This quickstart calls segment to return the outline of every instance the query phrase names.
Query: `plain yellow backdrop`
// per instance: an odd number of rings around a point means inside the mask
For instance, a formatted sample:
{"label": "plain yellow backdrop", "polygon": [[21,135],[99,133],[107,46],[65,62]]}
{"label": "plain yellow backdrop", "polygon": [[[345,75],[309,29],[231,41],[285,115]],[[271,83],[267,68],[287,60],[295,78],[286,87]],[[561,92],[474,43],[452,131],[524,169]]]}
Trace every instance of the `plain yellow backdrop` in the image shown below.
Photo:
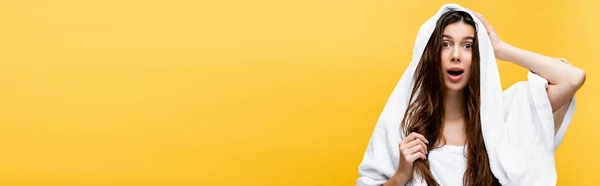
{"label": "plain yellow backdrop", "polygon": [[[388,97],[410,60],[413,43],[420,25],[448,1],[352,0],[239,0],[208,1],[176,0],[151,1],[131,0],[56,0],[52,0],[3,1],[0,6],[0,175],[0,185],[354,185],[359,164],[376,121]],[[577,94],[577,111],[562,145],[556,153],[559,185],[597,185],[600,162],[599,134],[600,126],[596,108],[600,102],[599,79],[600,1],[473,1],[454,2],[481,12],[494,25],[502,38],[513,45],[555,57],[563,57],[587,72],[587,83]],[[526,70],[506,62],[499,62],[504,88],[526,79]]]}

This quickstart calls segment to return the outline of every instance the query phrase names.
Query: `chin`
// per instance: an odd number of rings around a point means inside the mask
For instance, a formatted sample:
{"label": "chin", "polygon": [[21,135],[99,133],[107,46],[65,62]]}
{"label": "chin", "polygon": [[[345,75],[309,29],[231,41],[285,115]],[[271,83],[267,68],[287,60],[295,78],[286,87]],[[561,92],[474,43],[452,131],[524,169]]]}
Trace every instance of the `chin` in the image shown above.
{"label": "chin", "polygon": [[452,92],[459,92],[463,90],[466,87],[467,83],[465,82],[453,83],[448,81],[446,82],[445,83],[445,87],[447,91]]}

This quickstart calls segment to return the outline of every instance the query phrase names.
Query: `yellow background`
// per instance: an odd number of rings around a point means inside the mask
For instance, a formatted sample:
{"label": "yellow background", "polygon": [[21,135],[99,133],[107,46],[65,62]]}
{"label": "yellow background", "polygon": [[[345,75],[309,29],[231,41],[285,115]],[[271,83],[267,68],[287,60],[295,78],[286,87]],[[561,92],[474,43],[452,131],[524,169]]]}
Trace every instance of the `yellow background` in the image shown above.
{"label": "yellow background", "polygon": [[[51,0],[2,1],[0,10],[0,185],[354,185],[359,164],[376,121],[390,93],[410,60],[413,43],[420,25],[437,11],[444,1],[362,0],[243,0],[200,1],[184,0],[143,1],[139,0]],[[496,28],[503,39],[513,45],[556,57],[563,57],[587,72],[587,82],[578,94],[577,113],[562,145],[556,153],[560,185],[597,185],[600,162],[598,104],[600,104],[598,51],[600,44],[599,1],[517,1],[485,2],[474,0],[455,2],[483,13]],[[526,70],[506,62],[499,62],[504,88],[526,78]]]}

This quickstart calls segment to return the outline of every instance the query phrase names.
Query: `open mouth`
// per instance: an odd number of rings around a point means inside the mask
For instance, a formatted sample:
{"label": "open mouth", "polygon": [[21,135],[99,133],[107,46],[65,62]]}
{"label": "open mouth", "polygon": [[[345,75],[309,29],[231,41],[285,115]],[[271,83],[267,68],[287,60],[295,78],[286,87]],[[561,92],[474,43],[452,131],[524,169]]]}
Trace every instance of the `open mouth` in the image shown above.
{"label": "open mouth", "polygon": [[449,75],[454,76],[461,76],[459,75],[463,74],[464,70],[456,68],[452,69],[450,69],[447,71]]}

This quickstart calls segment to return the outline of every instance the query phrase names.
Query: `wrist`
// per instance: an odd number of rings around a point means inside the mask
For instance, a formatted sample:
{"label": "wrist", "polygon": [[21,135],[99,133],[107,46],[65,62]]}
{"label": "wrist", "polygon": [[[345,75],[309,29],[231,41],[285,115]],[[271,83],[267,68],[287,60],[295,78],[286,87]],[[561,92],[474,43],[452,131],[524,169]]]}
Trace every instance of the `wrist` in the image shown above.
{"label": "wrist", "polygon": [[396,183],[402,183],[406,184],[411,178],[410,174],[409,173],[405,173],[405,172],[400,171],[398,172],[397,172],[391,177],[396,180]]}
{"label": "wrist", "polygon": [[507,43],[503,42],[501,42],[494,47],[494,52],[496,56],[497,59],[504,61],[510,61],[509,59],[512,46]]}

